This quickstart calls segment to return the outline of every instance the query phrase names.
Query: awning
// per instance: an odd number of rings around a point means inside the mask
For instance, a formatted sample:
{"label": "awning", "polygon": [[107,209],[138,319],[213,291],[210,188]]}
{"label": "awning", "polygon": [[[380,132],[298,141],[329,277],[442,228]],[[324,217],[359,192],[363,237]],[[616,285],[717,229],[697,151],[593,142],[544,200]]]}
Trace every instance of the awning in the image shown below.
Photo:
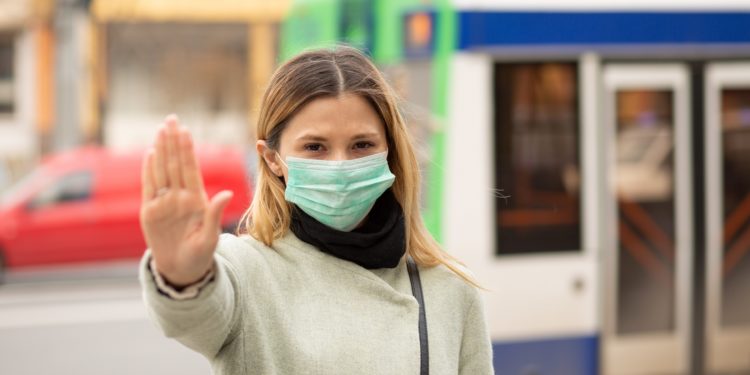
{"label": "awning", "polygon": [[[284,18],[291,4],[291,0],[214,0],[210,1],[202,0],[93,0],[91,6],[92,15],[98,20],[106,22],[116,21],[191,22],[279,22]],[[9,3],[14,0],[1,0]]]}

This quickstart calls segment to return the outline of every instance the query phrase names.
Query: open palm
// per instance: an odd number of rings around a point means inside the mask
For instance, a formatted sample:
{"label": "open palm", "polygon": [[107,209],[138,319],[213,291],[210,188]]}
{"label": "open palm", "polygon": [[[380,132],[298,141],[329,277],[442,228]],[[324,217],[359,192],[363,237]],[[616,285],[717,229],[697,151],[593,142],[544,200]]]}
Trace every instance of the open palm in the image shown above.
{"label": "open palm", "polygon": [[213,255],[219,237],[221,214],[233,195],[230,191],[222,191],[209,200],[205,191],[197,160],[193,148],[193,143],[189,131],[179,125],[176,116],[170,115],[158,132],[154,147],[149,150],[144,158],[142,172],[142,202],[140,216],[141,225],[147,244],[151,250],[158,272],[172,284],[176,286],[188,285],[198,280],[212,267]]}

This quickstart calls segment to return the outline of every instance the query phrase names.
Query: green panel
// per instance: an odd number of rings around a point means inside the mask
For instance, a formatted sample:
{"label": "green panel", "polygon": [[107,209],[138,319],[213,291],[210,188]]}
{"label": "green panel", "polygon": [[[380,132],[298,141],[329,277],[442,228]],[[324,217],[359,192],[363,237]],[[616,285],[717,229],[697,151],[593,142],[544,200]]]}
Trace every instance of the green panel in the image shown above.
{"label": "green panel", "polygon": [[294,0],[289,13],[281,27],[280,44],[280,59],[283,61],[304,50],[313,48],[331,46],[336,43],[338,36],[338,22],[340,9],[338,0]]}
{"label": "green panel", "polygon": [[[451,57],[456,47],[457,16],[447,0],[441,0],[437,6],[435,52],[433,63],[432,83],[433,85],[432,112],[446,127],[448,123],[448,100]],[[434,134],[432,150],[433,158],[432,167],[428,174],[429,178],[428,205],[424,215],[426,225],[437,241],[442,242],[443,207],[444,203],[445,135],[447,130],[443,127]]]}
{"label": "green panel", "polygon": [[340,35],[340,40],[344,41],[348,44],[371,54],[372,47],[371,42],[374,36],[372,31],[374,27],[374,0],[340,0],[339,6],[340,10],[340,17],[338,24]]}
{"label": "green panel", "polygon": [[[373,25],[372,36],[372,56],[376,63],[385,65],[397,63],[402,60],[403,19],[402,15],[408,10],[427,7],[431,7],[431,1],[419,0],[294,0],[289,13],[281,27],[280,50],[280,58],[284,60],[306,49],[333,45],[338,41],[344,41],[359,47],[363,47],[367,38],[367,31],[363,25],[349,24],[346,30],[342,31],[347,35],[341,35],[341,13],[346,2],[349,9],[357,13],[356,8],[366,8],[371,4],[373,13],[372,18]],[[349,19],[356,21],[360,16],[353,14]]]}
{"label": "green panel", "polygon": [[403,35],[403,13],[408,10],[424,6],[430,1],[418,0],[375,0],[375,41],[373,51],[373,58],[380,64],[391,64],[396,63],[402,59],[403,53],[402,43]]}
{"label": "green panel", "polygon": [[[422,0],[380,0],[376,4],[375,44],[372,57],[380,64],[387,65],[403,61],[403,14],[412,10],[430,8],[437,10],[435,30],[435,54],[433,58],[431,112],[443,124],[447,124],[447,100],[450,57],[456,47],[456,28],[457,18],[449,0],[426,1]],[[433,136],[431,169],[424,174],[428,177],[427,202],[424,213],[424,218],[427,228],[440,243],[442,239],[442,231],[444,196],[445,129],[439,129]]]}

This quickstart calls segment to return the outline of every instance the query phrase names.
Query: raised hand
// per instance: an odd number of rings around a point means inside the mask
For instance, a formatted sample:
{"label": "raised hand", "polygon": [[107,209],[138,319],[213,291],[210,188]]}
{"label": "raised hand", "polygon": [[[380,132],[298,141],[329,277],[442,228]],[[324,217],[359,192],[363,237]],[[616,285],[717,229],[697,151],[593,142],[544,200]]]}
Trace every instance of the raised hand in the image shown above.
{"label": "raised hand", "polygon": [[141,227],[159,273],[173,286],[182,286],[197,282],[213,266],[213,254],[218,240],[222,212],[232,198],[232,191],[221,191],[209,200],[205,191],[200,171],[193,148],[192,138],[188,130],[180,126],[176,116],[170,115],[159,129],[154,146],[145,155],[142,168],[142,202],[140,214]]}

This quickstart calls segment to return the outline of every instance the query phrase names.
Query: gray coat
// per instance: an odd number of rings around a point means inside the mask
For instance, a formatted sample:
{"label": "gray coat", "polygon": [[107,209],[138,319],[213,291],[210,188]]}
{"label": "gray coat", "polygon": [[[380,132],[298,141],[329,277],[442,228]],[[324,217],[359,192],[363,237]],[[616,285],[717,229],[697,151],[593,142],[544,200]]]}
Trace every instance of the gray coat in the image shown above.
{"label": "gray coat", "polygon": [[[215,278],[193,300],[173,300],[159,293],[147,266],[150,250],[143,256],[140,275],[144,298],[150,316],[168,337],[172,337],[206,357],[217,374],[419,374],[418,303],[413,296],[404,259],[396,268],[369,270],[322,252],[289,233],[269,247],[249,236],[222,235],[217,246]],[[428,333],[430,374],[464,374],[479,375],[492,373],[492,353],[481,299],[476,289],[442,266],[420,269],[425,303]]]}

